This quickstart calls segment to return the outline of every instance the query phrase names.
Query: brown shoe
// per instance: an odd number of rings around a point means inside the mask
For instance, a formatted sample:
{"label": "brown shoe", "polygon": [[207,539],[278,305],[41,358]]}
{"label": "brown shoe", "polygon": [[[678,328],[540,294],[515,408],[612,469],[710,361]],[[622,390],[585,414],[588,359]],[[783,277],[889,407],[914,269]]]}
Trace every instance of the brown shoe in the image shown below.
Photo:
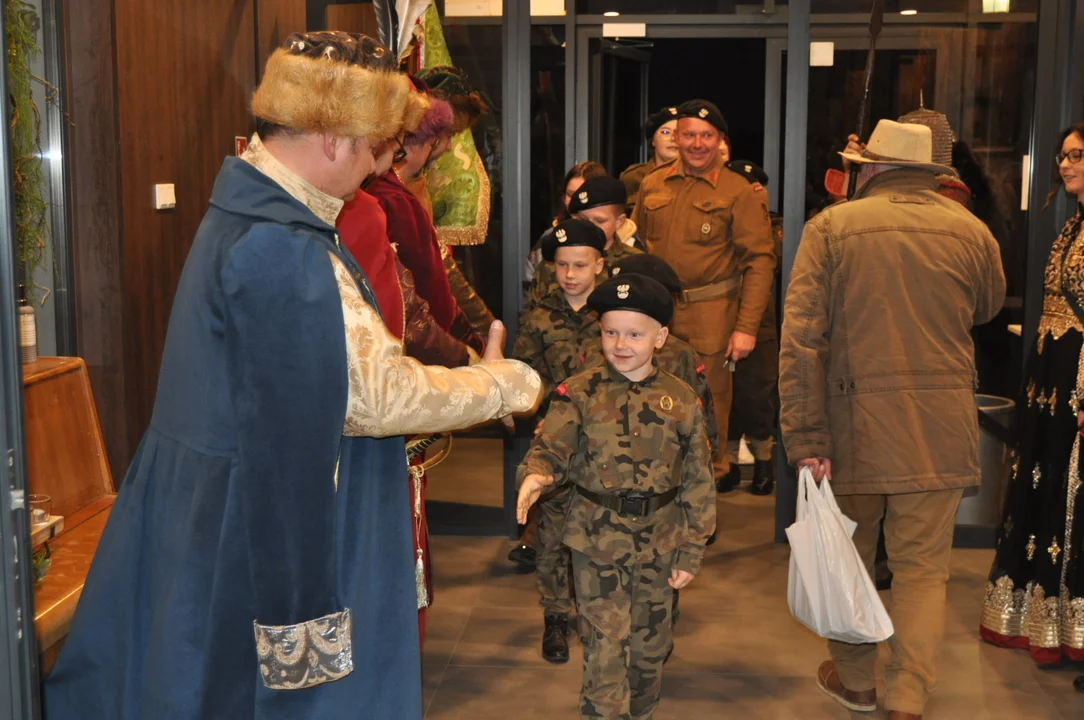
{"label": "brown shoe", "polygon": [[817,683],[820,689],[845,708],[855,711],[866,713],[875,711],[877,706],[876,688],[862,691],[856,691],[845,688],[832,661],[826,661],[819,667],[817,675]]}
{"label": "brown shoe", "polygon": [[887,713],[887,720],[921,720],[923,716],[900,711],[892,710]]}

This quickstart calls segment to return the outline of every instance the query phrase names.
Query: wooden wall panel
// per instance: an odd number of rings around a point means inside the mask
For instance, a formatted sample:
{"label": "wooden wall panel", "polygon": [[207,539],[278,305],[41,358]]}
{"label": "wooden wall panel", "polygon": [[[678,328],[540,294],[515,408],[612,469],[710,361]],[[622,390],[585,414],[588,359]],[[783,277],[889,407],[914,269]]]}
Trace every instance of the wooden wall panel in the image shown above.
{"label": "wooden wall panel", "polygon": [[379,38],[379,32],[374,7],[370,1],[363,3],[354,3],[332,4],[328,5],[326,11],[326,25],[328,29],[365,34],[375,38]]}
{"label": "wooden wall panel", "polygon": [[287,36],[294,32],[306,32],[306,0],[256,0],[259,52],[258,58],[257,77],[261,75],[268,56],[276,48],[280,46]]}
{"label": "wooden wall panel", "polygon": [[[117,99],[119,113],[123,283],[124,287],[125,370],[128,381],[128,434],[134,448],[150,420],[167,325],[179,276],[195,232],[208,205],[212,184],[225,156],[232,154],[234,136],[251,134],[252,126],[248,105],[256,77],[256,35],[253,0],[187,0],[183,2],[148,2],[144,0],[115,0]],[[177,204],[175,210],[155,211],[152,200],[155,183],[175,183]]]}
{"label": "wooden wall panel", "polygon": [[116,480],[125,473],[133,449],[129,442],[125,395],[125,364],[123,338],[123,296],[120,245],[119,146],[114,65],[113,0],[82,0],[65,4],[66,107],[69,114],[68,160],[71,186],[71,243],[75,276],[76,330],[78,350],[86,363],[99,414],[106,450]]}

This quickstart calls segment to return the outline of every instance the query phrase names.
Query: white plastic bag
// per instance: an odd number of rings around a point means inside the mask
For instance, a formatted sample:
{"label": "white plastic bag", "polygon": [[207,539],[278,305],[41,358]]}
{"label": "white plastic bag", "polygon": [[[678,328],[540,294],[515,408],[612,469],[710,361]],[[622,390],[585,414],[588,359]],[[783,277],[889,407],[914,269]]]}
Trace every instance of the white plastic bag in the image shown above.
{"label": "white plastic bag", "polygon": [[809,468],[803,468],[799,475],[797,519],[786,531],[791,549],[788,588],[788,605],[794,617],[823,638],[855,644],[874,643],[888,639],[894,632],[891,620],[851,539],[857,524],[841,513],[827,479],[817,485]]}

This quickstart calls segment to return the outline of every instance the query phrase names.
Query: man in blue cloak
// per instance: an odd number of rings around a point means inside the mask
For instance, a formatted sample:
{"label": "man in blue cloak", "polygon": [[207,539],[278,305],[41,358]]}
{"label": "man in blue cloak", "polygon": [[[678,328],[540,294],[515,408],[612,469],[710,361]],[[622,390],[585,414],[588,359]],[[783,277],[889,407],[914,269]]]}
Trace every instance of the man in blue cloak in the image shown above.
{"label": "man in blue cloak", "polygon": [[407,357],[381,320],[368,282],[335,233],[336,215],[374,165],[373,149],[419,120],[426,102],[395,69],[392,54],[365,36],[318,33],[292,36],[272,55],[252,103],[258,129],[244,156],[225,160],[180,280],[169,326],[153,416],[105,529],[65,646],[44,690],[48,720],[406,720],[422,718],[417,609],[404,434],[454,430],[533,407],[541,388],[537,376],[520,362],[496,360],[457,370],[424,366]]}

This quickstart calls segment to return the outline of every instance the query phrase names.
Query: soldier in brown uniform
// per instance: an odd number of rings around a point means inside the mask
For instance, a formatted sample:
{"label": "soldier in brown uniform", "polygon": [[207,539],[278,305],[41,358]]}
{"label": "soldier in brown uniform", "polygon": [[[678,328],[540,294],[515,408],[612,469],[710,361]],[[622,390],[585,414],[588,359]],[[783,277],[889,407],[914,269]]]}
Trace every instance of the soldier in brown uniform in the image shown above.
{"label": "soldier in brown uniform", "polygon": [[647,162],[630,165],[619,177],[625,186],[629,202],[629,214],[634,211],[636,198],[643,180],[658,168],[675,160],[678,156],[678,149],[676,143],[677,119],[677,107],[671,106],[662,109],[648,117],[645,123],[645,133],[652,146],[652,156]]}
{"label": "soldier in brown uniform", "polygon": [[663,663],[671,645],[671,595],[691,582],[700,569],[705,542],[715,525],[715,500],[703,414],[690,386],[659,368],[653,353],[665,344],[673,307],[669,292],[655,280],[636,274],[605,281],[592,295],[588,304],[600,313],[605,362],[559,385],[541,431],[519,470],[521,485],[517,510],[521,522],[542,492],[555,481],[575,488],[563,539],[571,549],[577,602],[584,645],[584,671],[579,710],[582,718],[651,718],[659,702]]}
{"label": "soldier in brown uniform", "polygon": [[[731,363],[745,359],[756,346],[756,335],[770,296],[776,266],[766,191],[759,183],[752,184],[727,168],[720,154],[727,127],[722,115],[712,103],[695,99],[679,106],[678,142],[680,159],[652,173],[642,184],[634,217],[647,249],[671,263],[683,283],[684,302],[677,304],[673,326],[674,334],[690,343],[702,356],[713,395],[720,436],[726,436],[731,401]],[[724,453],[717,453],[713,462],[716,479],[726,475],[730,467]]]}
{"label": "soldier in brown uniform", "polygon": [[[775,295],[773,290],[757,331],[756,348],[735,370],[726,451],[730,466],[729,474],[720,481],[717,488],[721,493],[732,490],[740,485],[741,475],[738,460],[740,444],[743,436],[754,459],[754,474],[750,492],[755,495],[771,495],[774,485],[775,434],[779,402],[777,388],[779,350]],[[736,160],[728,163],[728,168],[744,177],[751,183],[759,183],[766,189],[769,179],[763,169],[750,161]],[[771,216],[774,255],[778,263],[782,249],[782,217]]]}
{"label": "soldier in brown uniform", "polygon": [[[555,387],[585,367],[585,363],[594,363],[599,343],[598,315],[585,305],[595,286],[596,278],[603,268],[602,252],[606,241],[605,233],[594,224],[582,219],[571,219],[558,224],[554,232],[543,239],[541,248],[544,260],[555,265],[556,281],[551,290],[523,319],[518,330],[512,356],[528,364],[539,373],[543,384],[543,400],[537,419],[544,417]],[[546,495],[531,519],[537,523],[535,542],[536,573],[544,616],[542,655],[548,662],[563,663],[568,661],[568,618],[571,608],[568,572],[570,561],[568,549],[561,544],[571,492],[566,485]]]}

